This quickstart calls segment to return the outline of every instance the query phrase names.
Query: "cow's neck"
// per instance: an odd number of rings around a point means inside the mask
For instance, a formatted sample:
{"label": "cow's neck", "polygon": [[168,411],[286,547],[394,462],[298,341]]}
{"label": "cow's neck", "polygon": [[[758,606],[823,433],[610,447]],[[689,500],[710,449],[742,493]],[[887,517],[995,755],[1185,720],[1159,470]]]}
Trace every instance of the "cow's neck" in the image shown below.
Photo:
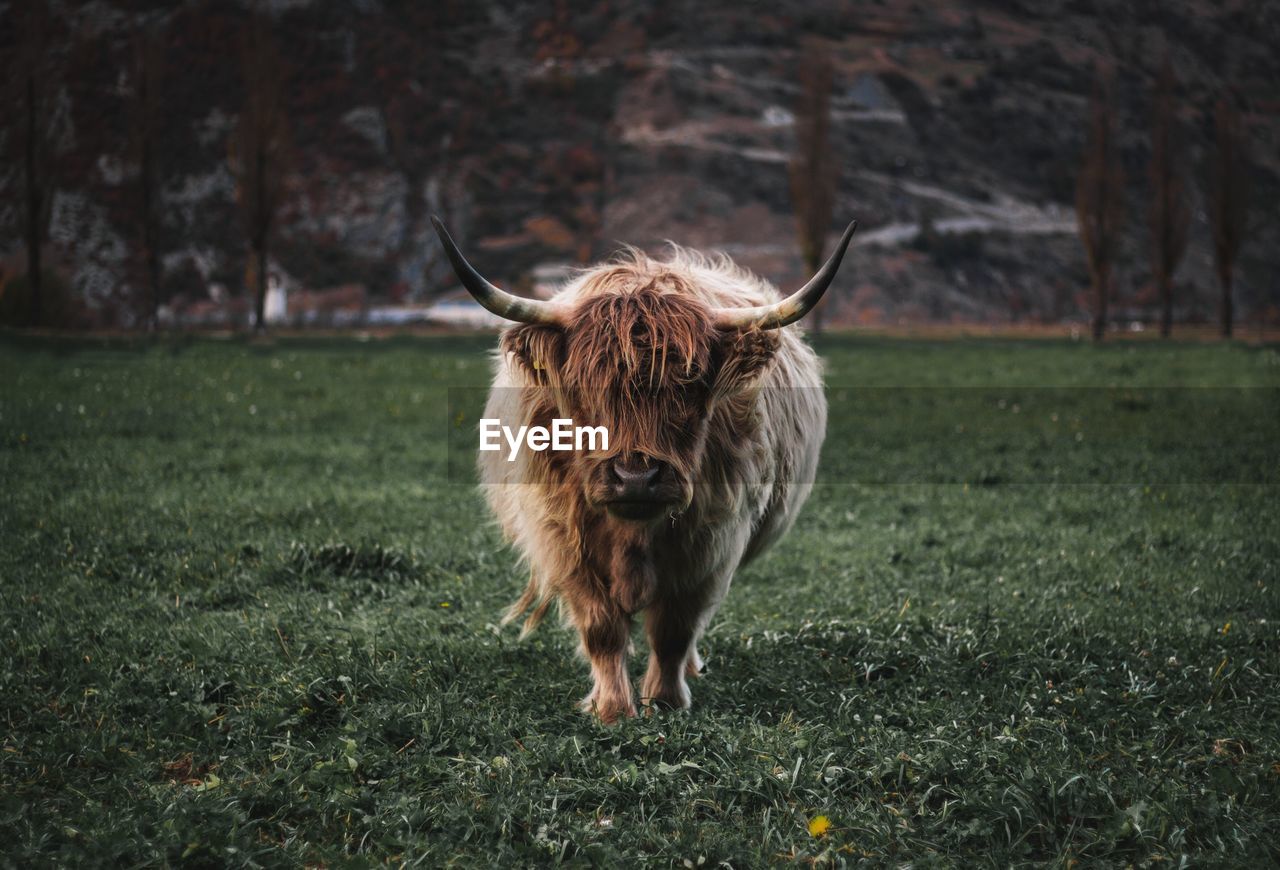
{"label": "cow's neck", "polygon": [[607,594],[625,613],[635,613],[645,608],[653,598],[658,583],[653,554],[653,532],[650,526],[617,520],[606,516],[601,518],[599,524],[591,531],[593,558],[590,567],[603,581]]}

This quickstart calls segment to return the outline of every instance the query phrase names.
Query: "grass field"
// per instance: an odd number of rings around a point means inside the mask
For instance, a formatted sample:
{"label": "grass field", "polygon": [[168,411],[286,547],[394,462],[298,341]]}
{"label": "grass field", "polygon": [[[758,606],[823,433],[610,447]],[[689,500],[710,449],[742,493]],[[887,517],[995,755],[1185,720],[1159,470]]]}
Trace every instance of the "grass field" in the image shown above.
{"label": "grass field", "polygon": [[693,685],[694,710],[602,728],[573,709],[589,685],[568,633],[550,624],[523,643],[496,621],[525,580],[469,484],[448,473],[449,388],[484,386],[491,337],[357,340],[97,342],[6,337],[0,344],[0,577],[0,862],[9,866],[125,864],[260,865],[451,864],[751,865],[774,862],[1005,865],[1027,862],[1243,866],[1280,861],[1280,538],[1278,461],[1280,354],[1268,347],[1015,341],[922,342],[840,337],[822,341],[833,405],[822,478],[795,532],[739,578],[703,646],[710,673]]}

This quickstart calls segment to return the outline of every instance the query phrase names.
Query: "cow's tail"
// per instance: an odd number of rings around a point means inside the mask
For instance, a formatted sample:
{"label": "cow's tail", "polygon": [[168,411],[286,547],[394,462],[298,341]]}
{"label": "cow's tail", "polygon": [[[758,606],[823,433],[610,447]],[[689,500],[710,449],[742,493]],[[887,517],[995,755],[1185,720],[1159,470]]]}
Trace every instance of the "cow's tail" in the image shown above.
{"label": "cow's tail", "polygon": [[520,635],[522,639],[528,636],[544,619],[552,603],[552,596],[543,596],[543,591],[536,577],[532,576],[520,598],[507,609],[502,619],[502,624],[507,625],[523,616],[532,608],[523,622]]}

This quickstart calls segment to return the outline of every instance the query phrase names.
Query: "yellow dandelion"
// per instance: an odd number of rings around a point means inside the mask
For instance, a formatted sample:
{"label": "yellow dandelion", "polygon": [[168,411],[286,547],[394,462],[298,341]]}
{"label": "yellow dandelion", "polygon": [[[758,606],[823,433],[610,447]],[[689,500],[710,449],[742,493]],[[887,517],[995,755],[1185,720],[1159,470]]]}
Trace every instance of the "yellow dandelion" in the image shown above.
{"label": "yellow dandelion", "polygon": [[823,836],[828,830],[831,824],[829,819],[824,815],[819,815],[810,820],[808,827],[809,834],[815,838]]}

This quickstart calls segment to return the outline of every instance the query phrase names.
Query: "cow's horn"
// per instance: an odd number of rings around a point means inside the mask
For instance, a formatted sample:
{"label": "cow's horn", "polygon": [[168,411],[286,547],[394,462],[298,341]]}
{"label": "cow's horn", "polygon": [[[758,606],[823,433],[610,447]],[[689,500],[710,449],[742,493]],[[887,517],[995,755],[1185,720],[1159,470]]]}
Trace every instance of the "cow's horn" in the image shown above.
{"label": "cow's horn", "polygon": [[447,255],[458,278],[471,295],[485,308],[496,315],[514,321],[532,324],[562,324],[566,320],[564,307],[552,302],[524,298],[504,291],[490,283],[469,264],[462,254],[439,218],[433,215],[431,220]]}
{"label": "cow's horn", "polygon": [[846,250],[857,227],[857,221],[853,221],[847,228],[831,256],[810,281],[790,296],[774,304],[747,308],[719,308],[712,311],[716,326],[725,329],[757,327],[761,329],[773,329],[788,325],[802,318],[817,304],[832,282],[838,270]]}

